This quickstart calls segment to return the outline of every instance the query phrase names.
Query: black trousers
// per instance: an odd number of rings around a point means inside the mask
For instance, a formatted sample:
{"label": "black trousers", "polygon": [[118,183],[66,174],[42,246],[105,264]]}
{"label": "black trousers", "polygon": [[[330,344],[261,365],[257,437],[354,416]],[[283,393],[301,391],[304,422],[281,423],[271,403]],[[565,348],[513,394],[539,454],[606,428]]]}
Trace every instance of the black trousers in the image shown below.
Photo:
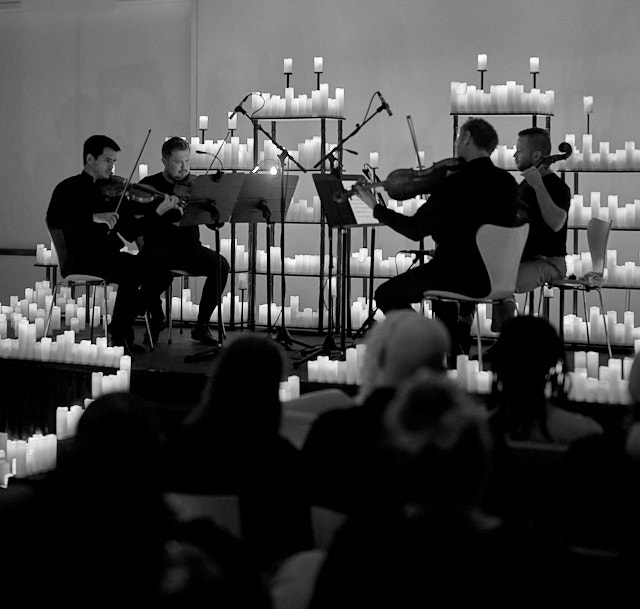
{"label": "black trousers", "polygon": [[[146,250],[154,261],[170,274],[170,269],[178,269],[186,271],[191,275],[206,277],[201,296],[197,324],[204,324],[208,323],[214,310],[221,299],[226,285],[230,269],[228,261],[222,256],[208,248],[200,246],[178,251],[169,251],[143,248],[143,254]],[[161,314],[161,310],[159,298],[157,298],[153,306],[149,309],[153,317]]]}

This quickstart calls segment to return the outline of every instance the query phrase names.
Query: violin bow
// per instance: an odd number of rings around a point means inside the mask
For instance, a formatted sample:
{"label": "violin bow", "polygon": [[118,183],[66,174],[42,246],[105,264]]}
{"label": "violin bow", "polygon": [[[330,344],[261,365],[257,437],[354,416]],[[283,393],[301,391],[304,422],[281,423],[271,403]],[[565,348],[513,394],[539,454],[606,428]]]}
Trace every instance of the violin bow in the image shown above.
{"label": "violin bow", "polygon": [[148,141],[152,129],[149,129],[145,139],[136,159],[134,163],[130,174],[126,181],[115,210],[115,213],[117,213],[123,200],[129,186],[134,173],[140,159],[143,151]]}
{"label": "violin bow", "polygon": [[407,115],[407,120],[411,137],[418,162],[418,167],[421,171],[423,168],[422,163],[420,157],[417,140],[413,123],[411,115]]}

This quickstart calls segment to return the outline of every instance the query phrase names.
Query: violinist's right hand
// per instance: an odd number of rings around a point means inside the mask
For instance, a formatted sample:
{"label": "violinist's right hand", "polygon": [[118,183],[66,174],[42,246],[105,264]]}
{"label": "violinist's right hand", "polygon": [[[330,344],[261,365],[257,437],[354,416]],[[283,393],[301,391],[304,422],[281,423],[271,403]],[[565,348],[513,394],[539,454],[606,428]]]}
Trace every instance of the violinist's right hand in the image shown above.
{"label": "violinist's right hand", "polygon": [[179,211],[180,215],[183,215],[184,211],[183,205],[179,198],[174,195],[165,195],[163,201],[158,205],[156,209],[156,213],[161,216],[170,211],[176,209]]}
{"label": "violinist's right hand", "polygon": [[368,206],[372,209],[376,208],[377,202],[376,198],[371,189],[364,185],[360,183],[356,183],[353,187],[354,193]]}
{"label": "violinist's right hand", "polygon": [[117,223],[119,218],[118,213],[114,212],[103,212],[99,213],[93,213],[93,223],[105,223],[111,231]]}

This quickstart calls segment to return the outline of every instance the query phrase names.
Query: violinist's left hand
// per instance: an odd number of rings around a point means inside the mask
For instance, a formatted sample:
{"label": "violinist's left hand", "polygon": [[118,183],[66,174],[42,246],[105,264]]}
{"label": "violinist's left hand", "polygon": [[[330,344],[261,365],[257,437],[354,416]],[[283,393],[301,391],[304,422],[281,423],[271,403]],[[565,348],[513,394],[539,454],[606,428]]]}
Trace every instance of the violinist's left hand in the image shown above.
{"label": "violinist's left hand", "polygon": [[175,209],[179,211],[180,215],[183,215],[184,211],[182,204],[179,198],[174,195],[165,195],[164,200],[158,205],[156,209],[156,213],[161,216],[170,211]]}
{"label": "violinist's left hand", "polygon": [[536,166],[532,166],[522,171],[521,175],[530,186],[535,189],[543,187],[542,175],[539,170]]}

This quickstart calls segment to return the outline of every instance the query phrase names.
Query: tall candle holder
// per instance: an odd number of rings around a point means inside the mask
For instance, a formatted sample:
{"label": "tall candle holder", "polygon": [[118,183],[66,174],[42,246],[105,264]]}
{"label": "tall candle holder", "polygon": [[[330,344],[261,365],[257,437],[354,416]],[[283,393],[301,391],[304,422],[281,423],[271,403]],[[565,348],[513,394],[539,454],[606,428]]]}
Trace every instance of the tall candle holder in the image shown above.
{"label": "tall candle holder", "polygon": [[241,295],[240,302],[240,331],[243,331],[244,319],[244,304],[246,288],[240,288]]}
{"label": "tall candle holder", "polygon": [[292,73],[292,70],[293,62],[292,58],[285,58],[284,61],[284,65],[283,72],[285,76],[286,80],[286,88],[290,88],[290,77]]}
{"label": "tall candle holder", "polygon": [[586,133],[589,134],[590,134],[590,113],[586,113]]}
{"label": "tall candle holder", "polygon": [[[539,73],[539,71],[531,70],[532,78],[532,89],[537,89],[537,76]],[[532,118],[532,125],[533,127],[537,127],[537,116],[535,113]]]}
{"label": "tall candle holder", "polygon": [[483,90],[484,88],[484,75],[486,71],[486,69],[478,69],[478,71],[480,75],[480,89]]}
{"label": "tall candle holder", "polygon": [[286,83],[285,88],[289,88],[290,86],[290,80],[291,74],[289,73],[285,73]]}
{"label": "tall candle holder", "polygon": [[204,144],[205,140],[205,134],[207,130],[205,129],[200,129],[201,135],[201,143]]}
{"label": "tall candle holder", "polygon": [[315,72],[316,76],[316,90],[319,90],[320,88],[320,79],[322,72]]}

